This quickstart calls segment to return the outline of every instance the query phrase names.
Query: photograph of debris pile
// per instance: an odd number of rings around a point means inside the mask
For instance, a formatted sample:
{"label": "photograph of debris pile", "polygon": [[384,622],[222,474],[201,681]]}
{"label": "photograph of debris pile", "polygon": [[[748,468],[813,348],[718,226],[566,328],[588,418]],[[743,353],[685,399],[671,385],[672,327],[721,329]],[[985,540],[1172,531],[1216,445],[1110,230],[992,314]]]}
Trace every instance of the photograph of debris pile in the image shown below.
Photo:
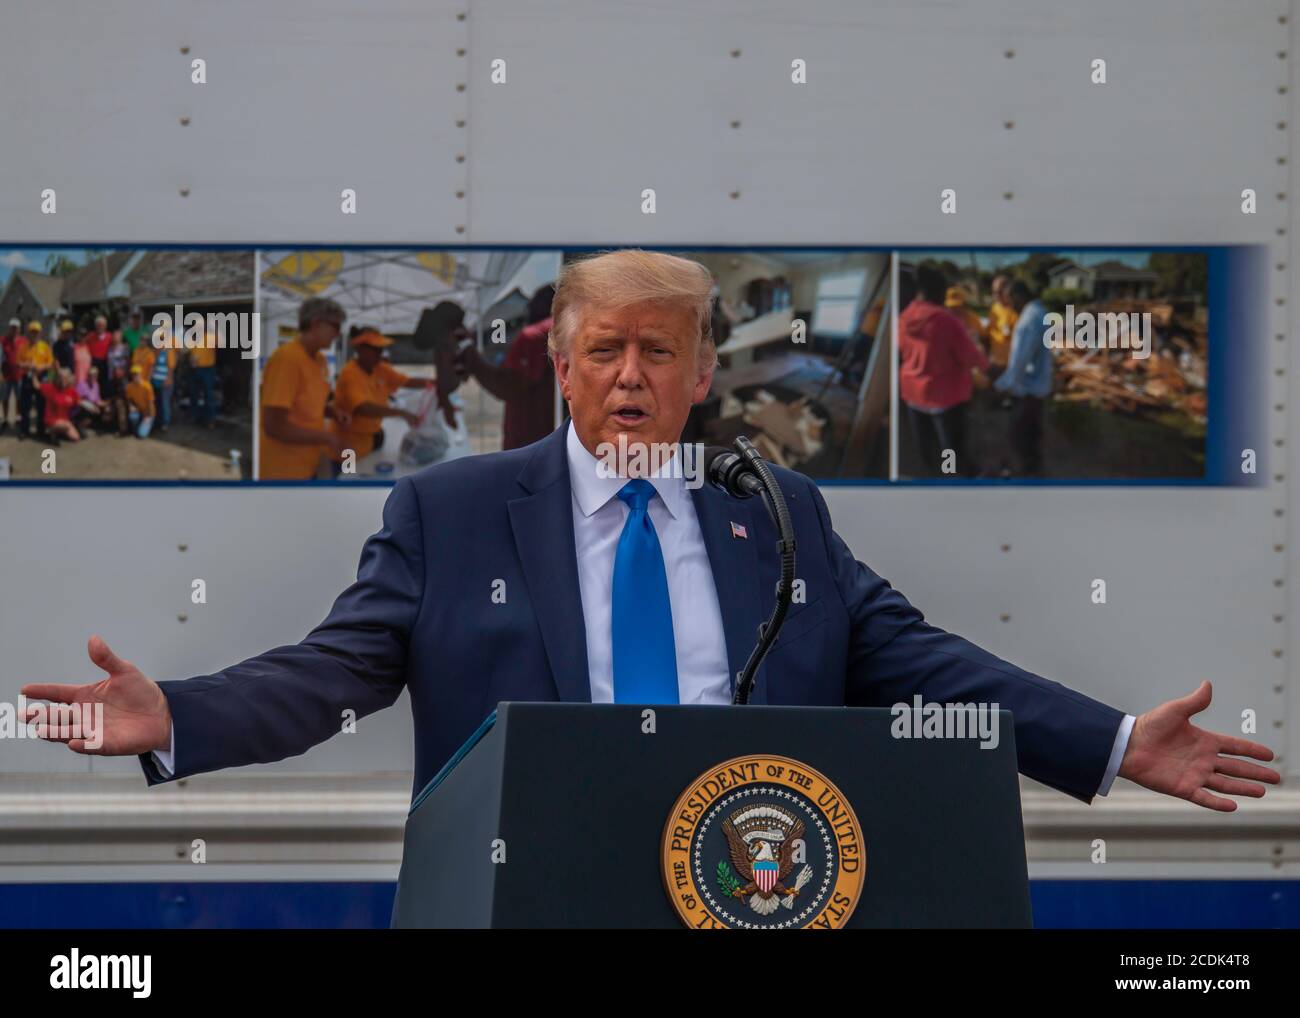
{"label": "photograph of debris pile", "polygon": [[940,250],[899,252],[898,401],[898,479],[941,478],[1147,481],[1202,478],[1206,471],[1207,389],[1209,352],[1208,261],[1205,252]]}
{"label": "photograph of debris pile", "polygon": [[752,441],[767,460],[817,478],[889,479],[889,331],[890,251],[803,251],[674,251],[704,265],[713,274],[715,293],[712,327],[719,363],[708,398],[693,410],[685,440],[728,446],[742,433]]}

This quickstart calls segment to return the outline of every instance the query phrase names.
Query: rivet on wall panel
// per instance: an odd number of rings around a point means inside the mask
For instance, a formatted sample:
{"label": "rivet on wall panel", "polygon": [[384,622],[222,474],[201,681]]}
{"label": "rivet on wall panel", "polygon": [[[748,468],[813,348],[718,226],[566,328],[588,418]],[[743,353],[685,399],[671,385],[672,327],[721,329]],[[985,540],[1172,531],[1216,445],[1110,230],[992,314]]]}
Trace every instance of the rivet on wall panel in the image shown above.
{"label": "rivet on wall panel", "polygon": [[1010,613],[1002,613],[999,617],[1001,622],[1005,623],[1010,622],[1011,618]]}
{"label": "rivet on wall panel", "polygon": [[733,58],[738,58],[742,55],[742,51],[739,49],[734,49],[730,51],[730,56]]}
{"label": "rivet on wall panel", "polygon": [[460,119],[456,121],[456,126],[459,128],[464,128],[466,123],[465,119]]}
{"label": "rivet on wall panel", "polygon": [[180,53],[183,55],[188,55],[190,51],[190,47],[186,45],[180,46]]}
{"label": "rivet on wall panel", "polygon": [[1004,127],[1006,130],[1010,130],[1014,129],[1014,121],[1004,121]]}
{"label": "rivet on wall panel", "polygon": [[179,193],[181,197],[187,197],[190,193],[190,188],[180,188]]}
{"label": "rivet on wall panel", "polygon": [[177,545],[178,551],[182,552],[186,552],[189,546],[185,543],[181,543]]}
{"label": "rivet on wall panel", "polygon": [[1011,201],[1014,197],[1014,192],[1008,191],[1003,193],[1004,200]]}
{"label": "rivet on wall panel", "polygon": [[1006,552],[1010,552],[1012,547],[1009,543],[1005,543],[1001,545],[1001,551],[1005,553]]}
{"label": "rivet on wall panel", "polygon": [[741,196],[741,191],[731,191],[730,194],[730,198],[734,200],[738,200]]}
{"label": "rivet on wall panel", "polygon": [[741,126],[741,120],[733,120],[729,123],[732,129],[739,129]]}
{"label": "rivet on wall panel", "polygon": [[190,123],[190,116],[182,116],[179,121],[182,126],[188,126]]}
{"label": "rivet on wall panel", "polygon": [[179,613],[177,617],[179,623],[186,623],[188,617],[186,613]]}
{"label": "rivet on wall panel", "polygon": [[1008,59],[1014,58],[1015,54],[1014,50],[1009,49],[1005,51],[1004,56]]}

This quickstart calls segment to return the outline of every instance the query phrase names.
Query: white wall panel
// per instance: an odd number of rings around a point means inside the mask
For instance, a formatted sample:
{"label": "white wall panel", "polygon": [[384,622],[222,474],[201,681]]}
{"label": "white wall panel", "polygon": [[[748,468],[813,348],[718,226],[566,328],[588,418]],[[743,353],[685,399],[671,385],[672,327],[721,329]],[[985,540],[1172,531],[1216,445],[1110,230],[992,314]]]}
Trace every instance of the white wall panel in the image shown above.
{"label": "white wall panel", "polygon": [[[0,242],[635,244],[1269,244],[1271,333],[1293,337],[1290,260],[1290,167],[1296,157],[1289,1],[1101,0],[1081,6],[1020,0],[854,3],[418,2],[414,0],[100,4],[60,0],[8,9],[1,39]],[[1289,566],[1299,546],[1286,495],[1300,468],[1293,462],[1260,490],[1085,488],[944,490],[826,489],[839,530],[857,553],[911,597],[931,619],[1027,666],[1133,711],[1186,691],[1202,676],[1216,682],[1212,723],[1229,728],[1245,706],[1258,710],[1264,741],[1288,748],[1284,766],[1297,776],[1296,695],[1290,676]],[[0,489],[0,698],[12,700],[24,680],[90,677],[83,642],[95,630],[157,678],[194,674],[305,634],[351,577],[362,540],[378,526],[384,490]],[[409,714],[402,705],[269,774],[389,773],[400,790],[411,767]],[[42,746],[0,741],[0,772],[84,771],[88,761]],[[1270,344],[1270,439],[1285,441],[1295,374],[1284,374],[1290,338]],[[209,605],[188,605],[188,580],[209,579]],[[958,215],[938,215],[939,188],[958,189]],[[209,84],[190,85],[187,60],[208,59]],[[39,191],[58,187],[58,215],[39,215]],[[1109,605],[1088,603],[1089,580],[1108,579]],[[358,189],[358,216],[339,214],[339,190]],[[1089,60],[1107,59],[1109,84],[1088,84]],[[791,58],[809,61],[809,85],[789,84]],[[1260,214],[1240,214],[1241,188],[1259,190]],[[132,761],[95,761],[95,771],[129,775]],[[657,215],[639,212],[643,187],[657,189]],[[507,84],[489,83],[491,59],[507,60]]]}

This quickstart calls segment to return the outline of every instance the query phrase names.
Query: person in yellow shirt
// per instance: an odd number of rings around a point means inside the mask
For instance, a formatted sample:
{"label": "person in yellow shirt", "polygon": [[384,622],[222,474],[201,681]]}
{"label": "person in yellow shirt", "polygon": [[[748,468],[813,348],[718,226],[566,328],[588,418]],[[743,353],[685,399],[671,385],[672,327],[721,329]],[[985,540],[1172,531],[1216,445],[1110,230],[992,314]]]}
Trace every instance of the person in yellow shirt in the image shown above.
{"label": "person in yellow shirt", "polygon": [[[206,333],[204,344],[190,351],[190,404],[195,425],[202,423],[209,431],[215,429],[217,409],[215,387],[216,377],[217,337],[214,331],[210,330]],[[200,413],[200,396],[202,396],[202,412]]]}
{"label": "person in yellow shirt", "polygon": [[27,367],[38,373],[43,374],[53,366],[55,360],[52,348],[42,337],[43,327],[39,321],[32,320],[28,326],[28,344],[25,355]]}
{"label": "person in yellow shirt", "polygon": [[988,357],[992,365],[1003,367],[1007,365],[1012,336],[1019,314],[1011,303],[1009,278],[1003,274],[993,278],[991,286],[993,300],[989,312],[989,318],[986,334],[989,344]]}
{"label": "person in yellow shirt", "polygon": [[263,368],[260,394],[261,412],[258,451],[260,480],[309,480],[315,478],[322,455],[340,453],[345,446],[339,435],[326,427],[327,414],[346,427],[349,422],[347,414],[330,405],[326,360],[322,351],[337,339],[346,316],[341,306],[328,298],[309,298],[299,308],[299,335],[276,348]]}
{"label": "person in yellow shirt", "polygon": [[947,287],[945,295],[945,308],[955,317],[959,320],[974,342],[978,345],[985,332],[984,324],[978,315],[972,309],[967,306],[967,295],[964,287],[957,285]]}
{"label": "person in yellow shirt", "polygon": [[128,419],[132,428],[136,430],[137,437],[142,439],[148,437],[156,414],[156,402],[153,388],[139,365],[133,365],[130,370],[130,381],[126,387],[126,398],[128,406]]}
{"label": "person in yellow shirt", "polygon": [[54,364],[53,348],[42,338],[43,327],[40,321],[32,320],[27,327],[27,346],[21,356],[20,365],[24,371],[19,397],[21,427],[19,437],[26,438],[26,423],[33,405],[35,409],[35,419],[38,437],[46,437],[45,400],[40,388],[47,380],[47,376]]}
{"label": "person in yellow shirt", "polygon": [[[983,349],[985,334],[985,326],[979,315],[972,309],[967,306],[967,293],[964,287],[956,284],[947,288],[944,303],[946,310],[958,319],[971,339],[973,345]],[[986,389],[989,383],[987,378],[976,368],[972,368],[973,383],[977,389]]]}
{"label": "person in yellow shirt", "polygon": [[[432,380],[410,378],[383,359],[383,350],[394,341],[369,328],[359,330],[350,341],[355,354],[341,370],[335,385],[334,406],[351,416],[346,428],[334,423],[332,428],[344,443],[344,451],[352,449],[358,461],[378,447],[377,437],[382,435],[381,422],[386,417],[401,417],[413,426],[417,423],[416,414],[389,406],[389,399],[400,388],[427,388],[433,385]],[[331,458],[337,464],[342,462],[343,453],[339,452]]]}
{"label": "person in yellow shirt", "polygon": [[144,378],[148,379],[152,371],[157,351],[151,342],[142,341],[132,353],[130,362],[132,368],[139,367]]}

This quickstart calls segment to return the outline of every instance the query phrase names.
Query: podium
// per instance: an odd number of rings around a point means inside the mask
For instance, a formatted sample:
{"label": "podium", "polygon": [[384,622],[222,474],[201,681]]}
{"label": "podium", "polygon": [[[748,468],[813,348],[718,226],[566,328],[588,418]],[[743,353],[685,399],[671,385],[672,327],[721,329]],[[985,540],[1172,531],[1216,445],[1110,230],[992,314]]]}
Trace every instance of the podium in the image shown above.
{"label": "podium", "polygon": [[743,706],[653,706],[504,702],[414,799],[407,821],[392,927],[667,928],[1028,927],[1031,917],[1012,719],[1007,711],[995,711],[997,739],[968,737],[924,737],[918,711],[835,707]]}

